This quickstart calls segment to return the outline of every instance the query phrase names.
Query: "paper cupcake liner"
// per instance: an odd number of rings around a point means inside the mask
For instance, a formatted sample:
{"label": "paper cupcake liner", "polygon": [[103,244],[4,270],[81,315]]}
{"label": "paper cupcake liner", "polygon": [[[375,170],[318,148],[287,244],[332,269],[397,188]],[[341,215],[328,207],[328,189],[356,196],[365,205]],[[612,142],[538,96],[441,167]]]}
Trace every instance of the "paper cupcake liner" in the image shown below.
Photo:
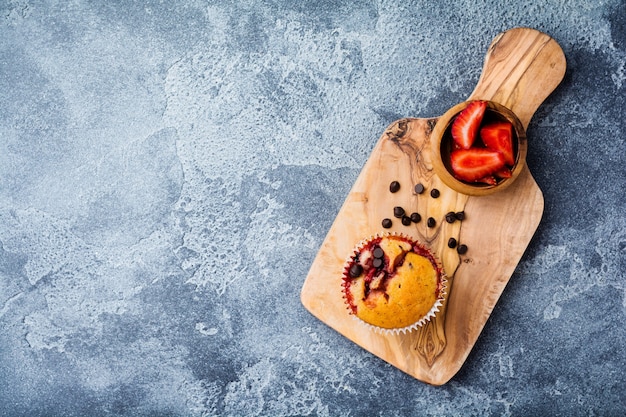
{"label": "paper cupcake liner", "polygon": [[[342,297],[347,310],[355,322],[377,333],[384,334],[391,334],[396,335],[401,333],[405,334],[418,329],[427,324],[431,319],[435,317],[444,303],[447,295],[448,284],[447,277],[441,263],[428,247],[415,238],[399,232],[382,232],[361,240],[355,247],[344,263],[344,268],[341,283],[341,287]],[[429,311],[418,320],[410,325],[398,328],[386,328],[374,325],[363,320],[353,313],[351,306],[346,295],[346,283],[350,281],[349,272],[350,264],[354,261],[354,257],[359,253],[361,253],[370,242],[390,236],[403,238],[409,240],[413,246],[418,246],[428,251],[432,258],[438,271],[440,272],[440,281],[441,287],[439,291],[438,297]]]}

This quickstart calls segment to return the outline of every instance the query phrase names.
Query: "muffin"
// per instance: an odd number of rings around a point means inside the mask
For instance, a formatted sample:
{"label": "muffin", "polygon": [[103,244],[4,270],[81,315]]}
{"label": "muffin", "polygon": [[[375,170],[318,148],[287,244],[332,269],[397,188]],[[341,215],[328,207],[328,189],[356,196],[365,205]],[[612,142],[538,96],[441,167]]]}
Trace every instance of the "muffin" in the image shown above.
{"label": "muffin", "polygon": [[440,264],[428,248],[407,236],[396,234],[387,234],[362,241],[348,260],[345,267],[342,282],[344,299],[348,307],[348,311],[362,321],[384,332],[403,333],[421,326],[431,319],[442,305],[445,293],[446,280]]}

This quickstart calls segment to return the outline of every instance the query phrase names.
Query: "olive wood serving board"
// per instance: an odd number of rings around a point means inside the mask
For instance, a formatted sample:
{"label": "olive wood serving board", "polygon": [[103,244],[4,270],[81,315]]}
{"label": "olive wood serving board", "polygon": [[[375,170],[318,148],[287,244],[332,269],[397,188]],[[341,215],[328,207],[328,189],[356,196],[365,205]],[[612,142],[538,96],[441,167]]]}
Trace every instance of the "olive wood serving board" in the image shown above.
{"label": "olive wood serving board", "polygon": [[[360,346],[421,381],[435,385],[444,384],[457,373],[468,356],[500,296],[527,247],[541,220],[544,202],[542,193],[527,167],[512,185],[504,190],[487,196],[469,196],[455,192],[442,183],[432,169],[429,138],[437,118],[405,118],[392,123],[380,137],[333,223],[308,273],[301,292],[301,303],[317,318]],[[447,297],[438,315],[421,329],[404,334],[380,334],[359,323],[349,313],[342,297],[341,279],[345,262],[362,239],[384,232],[400,232],[427,244],[439,258],[448,277]],[[566,62],[560,46],[548,35],[529,28],[515,28],[499,34],[488,48],[481,77],[468,100],[479,99],[495,101],[512,110],[526,128],[535,111],[560,82],[565,74]],[[393,217],[393,206],[402,206],[408,213],[417,212],[423,217],[421,222],[406,226]],[[446,246],[451,236],[470,249],[462,256]],[[464,211],[467,219],[450,224],[445,221],[445,213]],[[391,193],[388,187],[392,181],[399,181],[401,186],[399,192]],[[382,218],[391,218],[394,225],[389,229],[382,229]],[[429,216],[437,220],[436,228],[428,228],[425,221]],[[416,183],[425,185],[425,191],[419,195],[413,190]],[[429,193],[434,187],[440,191],[440,198],[432,198]]]}

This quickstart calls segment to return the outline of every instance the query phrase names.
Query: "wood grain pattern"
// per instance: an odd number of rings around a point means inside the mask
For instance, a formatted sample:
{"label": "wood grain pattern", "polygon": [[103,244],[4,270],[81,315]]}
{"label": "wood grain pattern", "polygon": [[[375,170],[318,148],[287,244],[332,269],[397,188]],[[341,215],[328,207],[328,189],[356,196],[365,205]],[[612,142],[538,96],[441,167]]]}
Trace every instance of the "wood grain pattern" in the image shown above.
{"label": "wood grain pattern", "polygon": [[[465,361],[540,222],[543,210],[543,196],[527,167],[510,187],[493,195],[477,197],[458,193],[447,187],[433,172],[429,139],[437,119],[406,118],[395,122],[387,128],[377,143],[338,214],[312,265],[301,292],[302,303],[313,315],[359,345],[405,372],[424,382],[437,385],[447,382],[460,368]],[[345,262],[360,239],[382,232],[381,221],[384,217],[393,218],[393,206],[401,206],[408,211],[421,213],[423,221],[404,227],[397,219],[389,230],[406,234],[428,245],[438,256],[448,277],[448,294],[441,310],[435,319],[420,329],[407,334],[393,335],[379,334],[360,324],[349,314],[341,295],[341,276]],[[526,128],[535,111],[562,79],[565,71],[565,59],[559,45],[547,35],[532,29],[516,28],[497,36],[489,47],[480,81],[469,99],[483,99],[496,101],[514,110]],[[470,248],[467,254],[462,256],[446,246],[451,236]],[[447,223],[444,218],[448,211],[465,211],[467,218],[463,222]],[[395,194],[389,193],[389,183],[395,180],[401,183],[401,190]],[[427,189],[422,195],[414,194],[413,185],[421,182]],[[425,222],[428,217],[436,218],[437,226],[429,229]],[[441,197],[434,199],[428,194],[432,188],[440,189]]]}

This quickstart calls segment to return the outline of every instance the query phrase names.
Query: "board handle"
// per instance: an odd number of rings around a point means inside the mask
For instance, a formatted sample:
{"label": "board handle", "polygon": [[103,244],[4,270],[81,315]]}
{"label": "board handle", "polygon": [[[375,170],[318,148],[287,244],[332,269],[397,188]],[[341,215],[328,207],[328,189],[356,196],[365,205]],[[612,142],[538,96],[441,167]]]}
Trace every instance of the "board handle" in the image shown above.
{"label": "board handle", "polygon": [[533,115],[537,109],[562,80],[565,74],[566,62],[565,56],[561,48],[555,40],[546,34],[531,28],[515,28],[504,32],[495,37],[490,46],[486,55],[482,72],[476,87],[467,100],[491,100],[503,105],[514,112],[526,130]]}

